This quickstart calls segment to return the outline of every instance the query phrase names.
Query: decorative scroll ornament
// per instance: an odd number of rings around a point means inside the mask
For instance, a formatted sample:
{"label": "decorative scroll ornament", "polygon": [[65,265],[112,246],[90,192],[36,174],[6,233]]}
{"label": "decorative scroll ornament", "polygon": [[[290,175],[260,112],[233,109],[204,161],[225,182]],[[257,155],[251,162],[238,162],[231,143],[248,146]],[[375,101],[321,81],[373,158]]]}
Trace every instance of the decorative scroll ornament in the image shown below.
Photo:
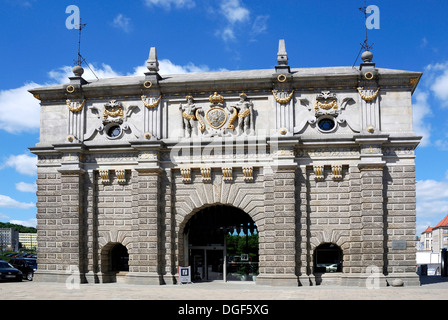
{"label": "decorative scroll ornament", "polygon": [[118,183],[122,185],[125,184],[126,184],[126,173],[125,169],[116,169],[115,172],[116,176],[118,180]]}
{"label": "decorative scroll ornament", "polygon": [[205,124],[199,114],[200,109],[197,109],[195,114],[196,116],[196,118],[200,125],[199,128],[201,132],[204,132],[205,128]]}
{"label": "decorative scroll ornament", "polygon": [[149,103],[147,100],[147,96],[146,95],[142,95],[141,98],[142,101],[147,108],[150,109],[156,108],[159,104],[161,100],[162,96],[161,94],[158,99],[154,102],[153,103]]}
{"label": "decorative scroll ornament", "polygon": [[244,177],[244,181],[249,182],[253,181],[253,167],[243,167],[242,169]]}
{"label": "decorative scroll ornament", "polygon": [[202,182],[210,182],[211,180],[211,168],[207,167],[202,167],[204,168],[200,168],[202,178]]}
{"label": "decorative scroll ornament", "polygon": [[294,90],[292,90],[292,91],[287,97],[283,98],[278,97],[277,94],[278,91],[277,90],[273,90],[272,92],[275,99],[278,103],[283,104],[289,103],[293,96],[294,92]]}
{"label": "decorative scroll ornament", "polygon": [[76,113],[81,111],[82,110],[85,103],[85,98],[79,105],[79,102],[73,102],[69,99],[67,99],[66,102],[66,104],[68,108],[72,113]]}
{"label": "decorative scroll ornament", "polygon": [[324,179],[324,166],[322,165],[314,165],[313,168],[315,176],[315,180],[320,181]]}
{"label": "decorative scroll ornament", "polygon": [[183,183],[191,183],[191,168],[182,168],[180,169]]}
{"label": "decorative scroll ornament", "polygon": [[232,181],[232,167],[224,167],[222,168],[223,178],[224,182],[228,182]]}
{"label": "decorative scroll ornament", "polygon": [[102,184],[108,184],[110,183],[109,174],[109,170],[105,169],[101,169],[100,171],[99,169],[99,175],[101,179]]}
{"label": "decorative scroll ornament", "polygon": [[361,92],[364,88],[362,87],[358,87],[357,89],[362,99],[368,102],[375,100],[379,92],[380,88],[379,86],[378,88],[374,94],[370,95],[366,95]]}
{"label": "decorative scroll ornament", "polygon": [[342,165],[333,165],[331,166],[332,170],[332,174],[333,180],[337,181],[342,180]]}
{"label": "decorative scroll ornament", "polygon": [[[228,128],[229,129],[233,130],[235,129],[235,125],[234,127],[233,122],[237,119],[235,118],[240,117],[240,115],[235,107],[232,107],[233,111],[232,115],[229,121]],[[249,111],[248,109],[247,111]]]}

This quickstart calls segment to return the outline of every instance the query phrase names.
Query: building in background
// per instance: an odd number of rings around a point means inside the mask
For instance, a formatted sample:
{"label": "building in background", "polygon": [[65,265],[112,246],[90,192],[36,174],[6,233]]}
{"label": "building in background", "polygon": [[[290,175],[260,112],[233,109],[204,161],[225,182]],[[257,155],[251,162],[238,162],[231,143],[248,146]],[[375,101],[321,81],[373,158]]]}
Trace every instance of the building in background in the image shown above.
{"label": "building in background", "polygon": [[37,246],[37,233],[19,233],[19,241],[22,249],[35,250]]}
{"label": "building in background", "polygon": [[12,228],[0,228],[0,246],[1,250],[3,250],[18,251],[19,247],[19,233],[16,229]]}
{"label": "building in background", "polygon": [[432,275],[440,275],[441,269],[441,251],[444,249],[448,249],[448,215],[443,219],[434,227],[429,227],[424,231],[422,232],[417,249],[417,264],[423,274]]}
{"label": "building in background", "polygon": [[432,248],[434,252],[439,252],[443,249],[448,249],[448,214],[446,217],[439,222],[436,226],[432,228]]}
{"label": "building in background", "polygon": [[432,232],[433,228],[428,226],[428,228],[420,234],[418,245],[418,250],[432,251]]}

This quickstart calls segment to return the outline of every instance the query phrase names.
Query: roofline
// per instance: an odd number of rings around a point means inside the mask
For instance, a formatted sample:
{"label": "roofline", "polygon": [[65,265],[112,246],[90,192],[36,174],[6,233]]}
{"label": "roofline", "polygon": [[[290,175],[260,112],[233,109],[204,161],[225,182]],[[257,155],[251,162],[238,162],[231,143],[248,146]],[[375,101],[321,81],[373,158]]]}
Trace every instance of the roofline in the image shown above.
{"label": "roofline", "polygon": [[[162,76],[150,90],[159,90],[163,94],[173,94],[181,92],[210,91],[251,90],[249,89],[272,90],[279,74],[272,69],[258,69],[254,70],[221,71],[198,73],[172,74]],[[288,85],[293,89],[302,89],[307,90],[312,87],[357,87],[361,72],[358,67],[319,67],[317,68],[293,68],[288,76]],[[147,79],[143,76],[123,76],[92,81],[87,81],[81,86],[84,94],[96,96],[96,91],[101,91],[100,95],[123,95],[142,94],[143,84]],[[418,72],[381,68],[377,68],[379,76],[378,86],[408,86],[413,93],[422,76],[422,72]],[[28,91],[39,99],[62,99],[66,97],[66,89],[69,84],[69,83],[34,88]]]}

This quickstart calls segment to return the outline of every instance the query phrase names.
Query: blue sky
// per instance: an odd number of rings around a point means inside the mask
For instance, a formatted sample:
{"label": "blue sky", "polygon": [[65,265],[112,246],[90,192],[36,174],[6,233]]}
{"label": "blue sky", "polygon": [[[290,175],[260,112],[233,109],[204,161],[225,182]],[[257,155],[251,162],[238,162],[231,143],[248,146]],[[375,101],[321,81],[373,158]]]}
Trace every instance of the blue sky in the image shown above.
{"label": "blue sky", "polygon": [[[364,0],[331,1],[291,0],[280,1],[264,0],[145,0],[124,1],[120,0],[99,1],[0,0],[1,49],[0,54],[2,74],[0,83],[0,221],[35,226],[36,202],[36,159],[27,149],[38,142],[39,122],[39,104],[26,90],[33,87],[66,82],[77,55],[78,31],[66,28],[67,6],[76,5],[87,28],[83,29],[82,54],[99,77],[141,74],[151,46],[157,47],[162,74],[221,70],[274,69],[279,39],[285,39],[290,65],[296,67],[353,66],[365,36],[364,17],[358,9],[364,5]],[[379,68],[388,68],[424,72],[423,77],[413,97],[415,131],[424,137],[416,152],[417,198],[417,233],[422,232],[428,225],[435,226],[448,212],[448,117],[444,116],[448,111],[448,24],[446,16],[448,1],[444,0],[372,1],[366,3],[379,7],[379,29],[369,30],[369,42],[373,44],[374,61]]]}

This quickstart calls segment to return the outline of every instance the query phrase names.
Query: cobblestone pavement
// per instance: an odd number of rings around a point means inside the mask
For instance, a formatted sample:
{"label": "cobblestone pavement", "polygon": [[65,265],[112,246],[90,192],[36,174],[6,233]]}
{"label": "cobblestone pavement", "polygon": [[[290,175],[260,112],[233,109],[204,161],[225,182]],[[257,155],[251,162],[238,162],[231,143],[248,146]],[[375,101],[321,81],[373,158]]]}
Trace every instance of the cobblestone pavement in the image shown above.
{"label": "cobblestone pavement", "polygon": [[152,286],[142,285],[130,285],[117,283],[103,284],[82,284],[77,288],[69,289],[64,283],[20,282],[0,282],[0,300],[145,300],[288,300],[448,300],[448,279],[434,276],[422,278],[422,285],[417,287],[387,287],[376,289],[371,289],[355,287],[327,286],[299,287],[284,287],[256,285],[250,282],[231,282],[227,283],[219,282],[177,285]]}

